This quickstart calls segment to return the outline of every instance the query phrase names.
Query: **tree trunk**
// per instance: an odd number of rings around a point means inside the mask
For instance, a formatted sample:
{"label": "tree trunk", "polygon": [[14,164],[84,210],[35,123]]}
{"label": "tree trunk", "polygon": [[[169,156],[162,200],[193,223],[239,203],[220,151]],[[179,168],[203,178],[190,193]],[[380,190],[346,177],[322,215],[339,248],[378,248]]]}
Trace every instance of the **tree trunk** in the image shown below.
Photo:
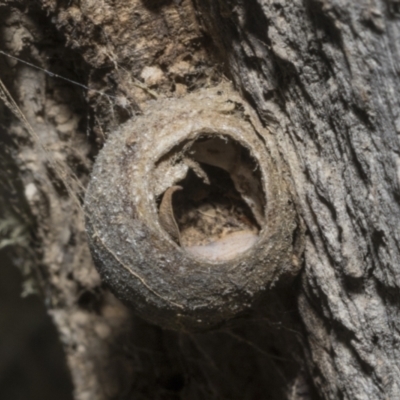
{"label": "tree trunk", "polygon": [[[1,172],[2,192],[0,216],[13,222],[15,257],[25,255],[26,282],[38,285],[63,342],[74,385],[76,399],[129,399],[133,398],[232,399],[395,399],[400,398],[398,303],[400,252],[400,98],[400,3],[396,0],[273,0],[195,0],[65,1],[48,0],[32,1],[0,2],[2,56],[0,60],[1,95]],[[240,317],[206,333],[193,333],[164,330],[133,315],[103,285],[92,263],[85,232],[82,202],[94,160],[106,140],[126,121],[134,119],[166,98],[182,98],[203,88],[212,88],[228,78],[242,98],[250,105],[269,134],[263,139],[269,148],[275,148],[288,172],[294,207],[305,228],[301,273],[288,285],[278,285],[269,291],[262,301]]]}

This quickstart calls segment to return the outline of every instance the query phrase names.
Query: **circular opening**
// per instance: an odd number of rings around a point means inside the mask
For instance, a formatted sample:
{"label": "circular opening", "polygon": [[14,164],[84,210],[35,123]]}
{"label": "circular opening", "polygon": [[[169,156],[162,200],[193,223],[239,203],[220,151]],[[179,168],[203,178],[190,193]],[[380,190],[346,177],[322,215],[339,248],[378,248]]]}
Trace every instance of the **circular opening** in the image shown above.
{"label": "circular opening", "polygon": [[260,169],[256,161],[251,155],[248,149],[228,136],[204,134],[194,140],[188,141],[170,151],[158,164],[168,187],[160,193],[157,199],[160,223],[170,236],[187,252],[197,257],[216,261],[233,259],[253,246],[264,223],[265,196],[264,196]]}

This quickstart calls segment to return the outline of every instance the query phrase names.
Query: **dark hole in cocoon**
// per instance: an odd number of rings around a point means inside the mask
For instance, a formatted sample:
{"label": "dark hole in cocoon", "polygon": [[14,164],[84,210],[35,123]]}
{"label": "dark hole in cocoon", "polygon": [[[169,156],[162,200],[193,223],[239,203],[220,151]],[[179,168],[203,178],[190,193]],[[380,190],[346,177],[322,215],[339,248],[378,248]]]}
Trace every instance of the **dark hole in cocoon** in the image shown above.
{"label": "dark hole in cocoon", "polygon": [[158,197],[157,201],[161,225],[180,246],[194,256],[213,261],[229,260],[246,251],[254,245],[264,224],[265,210],[265,197],[263,189],[261,172],[257,162],[245,146],[228,136],[214,135],[203,135],[194,140],[188,141],[175,148],[166,156],[174,166],[181,163],[185,171],[184,179],[178,179]]}

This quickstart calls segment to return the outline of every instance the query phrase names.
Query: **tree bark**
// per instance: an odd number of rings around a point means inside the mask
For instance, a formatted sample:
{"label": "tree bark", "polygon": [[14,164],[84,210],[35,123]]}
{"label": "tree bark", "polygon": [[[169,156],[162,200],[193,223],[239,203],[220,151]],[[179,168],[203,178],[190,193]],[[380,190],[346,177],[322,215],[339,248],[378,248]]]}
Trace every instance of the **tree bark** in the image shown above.
{"label": "tree bark", "polygon": [[[394,0],[346,0],[114,1],[70,1],[40,0],[33,5],[26,1],[0,3],[3,55],[0,59],[1,97],[1,147],[2,217],[14,221],[14,227],[25,227],[14,247],[16,254],[24,254],[33,276],[25,279],[38,285],[62,340],[73,379],[76,399],[149,398],[218,399],[222,398],[255,399],[400,399],[399,345],[398,324],[400,264],[400,97],[400,3]],[[105,141],[123,122],[134,118],[160,98],[185,96],[187,92],[214,86],[228,77],[244,100],[248,102],[270,134],[264,139],[268,146],[276,148],[289,173],[294,205],[306,231],[301,274],[287,287],[278,286],[247,314],[215,330],[200,334],[164,330],[135,317],[102,285],[91,260],[85,234],[82,201],[94,159]]]}

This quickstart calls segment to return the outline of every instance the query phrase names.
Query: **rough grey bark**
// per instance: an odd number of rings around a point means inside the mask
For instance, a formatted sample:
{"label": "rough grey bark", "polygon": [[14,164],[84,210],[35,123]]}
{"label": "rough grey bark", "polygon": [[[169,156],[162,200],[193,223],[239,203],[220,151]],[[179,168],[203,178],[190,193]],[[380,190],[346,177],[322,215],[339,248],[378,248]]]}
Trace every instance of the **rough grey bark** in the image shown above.
{"label": "rough grey bark", "polygon": [[203,21],[212,33],[227,60],[226,68],[242,92],[252,103],[266,125],[272,125],[283,156],[291,168],[293,181],[296,188],[299,211],[305,220],[308,230],[302,287],[299,293],[299,308],[307,334],[309,364],[313,369],[313,378],[324,398],[371,399],[398,398],[400,387],[398,343],[399,271],[400,210],[399,206],[400,160],[399,156],[400,112],[399,101],[400,45],[400,25],[397,2],[369,1],[260,1],[246,2],[197,2],[203,13]]}
{"label": "rough grey bark", "polygon": [[[139,398],[231,398],[309,399],[314,385],[322,399],[394,399],[400,397],[399,344],[398,326],[400,161],[398,136],[400,132],[399,78],[400,72],[400,37],[399,2],[384,0],[206,1],[93,1],[67,2],[47,0],[31,4],[23,1],[1,3],[2,50],[73,80],[86,83],[92,90],[86,92],[8,57],[1,57],[0,77],[11,94],[2,89],[1,178],[16,195],[2,200],[18,226],[27,225],[33,263],[31,268],[39,273],[39,285],[63,341],[78,399]],[[225,72],[272,133],[271,137],[291,173],[296,210],[308,227],[302,274],[289,288],[276,288],[253,312],[216,331],[200,335],[164,331],[133,316],[103,287],[92,264],[86,242],[81,201],[95,155],[104,139],[121,123],[135,116],[149,100],[167,96],[184,96],[186,92],[216,84]]]}

